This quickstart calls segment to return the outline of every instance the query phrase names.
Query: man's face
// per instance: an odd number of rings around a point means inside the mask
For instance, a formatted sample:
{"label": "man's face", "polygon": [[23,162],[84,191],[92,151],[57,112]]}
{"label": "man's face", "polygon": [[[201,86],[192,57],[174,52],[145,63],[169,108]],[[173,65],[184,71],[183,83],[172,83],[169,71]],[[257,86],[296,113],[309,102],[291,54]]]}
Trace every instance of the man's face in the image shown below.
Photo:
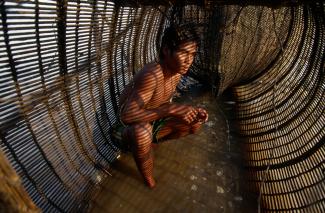
{"label": "man's face", "polygon": [[189,41],[191,42],[186,42],[181,44],[177,50],[173,51],[174,52],[169,51],[168,58],[169,67],[175,72],[183,75],[187,73],[188,70],[192,64],[196,53],[197,51],[197,43],[193,41]]}

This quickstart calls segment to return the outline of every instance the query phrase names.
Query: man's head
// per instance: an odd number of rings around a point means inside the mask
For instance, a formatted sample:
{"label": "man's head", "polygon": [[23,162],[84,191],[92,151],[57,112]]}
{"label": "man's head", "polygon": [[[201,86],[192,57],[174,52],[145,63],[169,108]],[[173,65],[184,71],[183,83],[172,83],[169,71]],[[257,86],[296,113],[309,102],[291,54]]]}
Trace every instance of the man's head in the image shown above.
{"label": "man's head", "polygon": [[167,64],[171,70],[181,74],[185,74],[192,63],[197,50],[198,45],[199,41],[199,38],[194,28],[187,25],[181,26],[171,26],[165,29],[162,39],[160,51],[160,60]]}

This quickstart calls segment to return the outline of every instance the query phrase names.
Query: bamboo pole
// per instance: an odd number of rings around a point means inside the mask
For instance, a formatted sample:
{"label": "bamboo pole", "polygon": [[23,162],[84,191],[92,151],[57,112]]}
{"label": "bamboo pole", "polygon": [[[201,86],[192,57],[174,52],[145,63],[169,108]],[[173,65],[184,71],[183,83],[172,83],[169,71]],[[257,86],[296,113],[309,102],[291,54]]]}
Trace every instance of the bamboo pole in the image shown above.
{"label": "bamboo pole", "polygon": [[1,184],[0,191],[0,212],[41,212],[39,208],[35,205],[25,190],[22,185],[19,177],[11,166],[1,150],[0,151],[0,186]]}

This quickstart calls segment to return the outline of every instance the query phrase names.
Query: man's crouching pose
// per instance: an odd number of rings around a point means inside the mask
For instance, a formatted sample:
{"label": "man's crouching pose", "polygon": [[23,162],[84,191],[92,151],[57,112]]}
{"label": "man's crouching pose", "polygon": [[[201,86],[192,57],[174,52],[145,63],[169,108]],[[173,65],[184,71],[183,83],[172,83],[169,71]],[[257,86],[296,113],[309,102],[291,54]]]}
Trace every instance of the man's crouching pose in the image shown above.
{"label": "man's crouching pose", "polygon": [[126,86],[120,98],[120,119],[124,126],[122,134],[123,141],[127,141],[132,150],[135,161],[147,185],[152,189],[155,185],[155,181],[153,177],[153,167],[152,142],[156,142],[159,139],[169,139],[181,137],[196,132],[200,127],[208,118],[208,114],[205,109],[180,104],[170,103],[170,100],[173,95],[182,75],[186,74],[194,59],[198,46],[198,37],[193,29],[172,26],[166,29],[163,36],[160,51],[160,59],[159,63],[155,62],[145,65],[143,69],[136,74],[132,82]]}

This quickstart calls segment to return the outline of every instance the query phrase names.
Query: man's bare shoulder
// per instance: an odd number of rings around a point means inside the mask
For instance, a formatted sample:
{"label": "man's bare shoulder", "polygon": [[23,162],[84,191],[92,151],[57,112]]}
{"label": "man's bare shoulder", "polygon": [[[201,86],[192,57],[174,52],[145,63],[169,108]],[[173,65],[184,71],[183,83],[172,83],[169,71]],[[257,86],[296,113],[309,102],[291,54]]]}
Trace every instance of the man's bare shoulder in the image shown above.
{"label": "man's bare shoulder", "polygon": [[126,87],[123,91],[120,97],[120,103],[123,103],[126,99],[131,97],[133,95],[132,94],[147,93],[153,92],[157,86],[163,79],[163,74],[159,64],[157,63],[149,63],[144,66],[141,70],[137,72],[133,79]]}
{"label": "man's bare shoulder", "polygon": [[138,86],[149,83],[148,82],[148,81],[158,83],[162,80],[163,80],[163,73],[161,69],[159,64],[155,63],[149,63],[151,64],[147,64],[135,75],[133,80],[136,86]]}
{"label": "man's bare shoulder", "polygon": [[163,76],[163,73],[161,68],[159,64],[155,62],[151,63],[146,64],[140,72],[139,74],[142,75],[149,75],[153,77],[160,78],[164,77]]}

